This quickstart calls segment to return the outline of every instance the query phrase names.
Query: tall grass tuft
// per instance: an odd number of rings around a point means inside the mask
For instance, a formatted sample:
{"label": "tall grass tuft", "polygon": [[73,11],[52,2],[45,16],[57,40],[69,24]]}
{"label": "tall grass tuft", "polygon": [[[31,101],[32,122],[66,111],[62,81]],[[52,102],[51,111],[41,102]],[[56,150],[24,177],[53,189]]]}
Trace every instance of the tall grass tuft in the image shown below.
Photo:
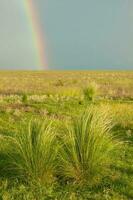
{"label": "tall grass tuft", "polygon": [[91,101],[95,101],[94,100],[97,94],[98,88],[97,84],[94,82],[91,83],[87,86],[83,88],[83,92],[85,100]]}
{"label": "tall grass tuft", "polygon": [[23,180],[33,181],[43,183],[45,184],[50,183],[54,180],[54,175],[56,164],[55,159],[56,161],[57,151],[58,149],[56,139],[56,134],[54,130],[53,125],[52,123],[46,120],[43,122],[36,120],[31,120],[28,125],[13,137],[7,137],[1,138],[4,147],[0,149],[1,150],[0,155],[1,156],[0,169],[2,173],[7,175],[8,176],[19,178]]}
{"label": "tall grass tuft", "polygon": [[76,120],[74,119],[72,124],[67,126],[66,129],[65,134],[63,138],[61,138],[62,147],[60,151],[60,173],[67,179],[72,179],[78,183],[91,182],[102,172],[102,170],[106,169],[105,166],[109,165],[111,156],[113,151],[117,145],[117,143],[114,138],[111,132],[112,124],[112,120],[108,116],[107,112],[103,108],[99,110],[96,108],[91,107]]}
{"label": "tall grass tuft", "polygon": [[24,93],[22,96],[22,103],[26,104],[28,102],[28,98],[27,94]]}

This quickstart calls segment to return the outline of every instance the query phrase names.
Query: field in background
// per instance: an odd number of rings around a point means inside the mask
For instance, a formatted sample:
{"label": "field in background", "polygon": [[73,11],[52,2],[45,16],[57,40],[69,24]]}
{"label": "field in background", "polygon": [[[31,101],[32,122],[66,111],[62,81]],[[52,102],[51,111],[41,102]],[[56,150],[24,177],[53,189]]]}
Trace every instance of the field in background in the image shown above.
{"label": "field in background", "polygon": [[9,72],[1,71],[0,74],[0,93],[3,94],[20,94],[25,92],[31,94],[49,94],[65,93],[64,90],[69,90],[73,89],[78,91],[87,84],[93,81],[97,83],[99,87],[99,94],[100,96],[118,98],[124,98],[133,99],[133,71],[59,71],[33,72],[27,71],[23,72],[19,71]]}
{"label": "field in background", "polygon": [[[54,185],[46,190],[39,186],[36,190],[33,185],[32,189],[27,188],[23,183],[19,184],[11,180],[0,179],[0,199],[14,199],[34,199],[31,194],[37,191],[39,200],[47,199],[68,200],[81,200],[85,199],[104,200],[133,200],[133,161],[132,157],[133,153],[133,71],[45,71],[47,72],[16,71],[12,72],[8,71],[0,71],[0,133],[4,135],[12,135],[20,127],[22,123],[31,119],[31,118],[42,119],[46,118],[55,120],[59,127],[66,122],[70,122],[73,117],[77,117],[86,109],[91,106],[99,108],[101,106],[108,107],[112,114],[114,123],[115,125],[113,130],[115,135],[124,143],[119,157],[113,162],[110,170],[101,181],[100,184],[94,187],[90,186],[82,187],[75,185]],[[97,90],[94,99],[86,100],[84,95],[84,88],[89,86],[91,84],[97,84]]]}

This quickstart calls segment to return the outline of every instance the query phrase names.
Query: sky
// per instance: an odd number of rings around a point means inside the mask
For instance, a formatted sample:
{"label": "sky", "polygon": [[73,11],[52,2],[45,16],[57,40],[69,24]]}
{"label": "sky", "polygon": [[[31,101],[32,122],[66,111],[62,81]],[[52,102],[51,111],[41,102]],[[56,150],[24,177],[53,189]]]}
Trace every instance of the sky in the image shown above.
{"label": "sky", "polygon": [[[48,65],[48,69],[133,69],[133,0],[32,0],[34,4],[35,9],[38,14],[39,23],[43,38],[42,43],[44,47]],[[41,69],[37,61],[37,52],[38,50],[34,43],[30,23],[24,5],[24,0],[0,0],[0,69]]]}

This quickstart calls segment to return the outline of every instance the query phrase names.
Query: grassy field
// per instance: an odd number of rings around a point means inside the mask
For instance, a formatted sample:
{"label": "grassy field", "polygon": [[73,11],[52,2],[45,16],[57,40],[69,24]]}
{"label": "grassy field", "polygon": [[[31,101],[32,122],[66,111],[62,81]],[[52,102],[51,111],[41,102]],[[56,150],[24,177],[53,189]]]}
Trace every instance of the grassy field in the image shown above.
{"label": "grassy field", "polygon": [[0,199],[7,200],[80,200],[133,200],[133,95],[133,71],[48,71],[44,72],[18,71],[1,71],[0,74]]}

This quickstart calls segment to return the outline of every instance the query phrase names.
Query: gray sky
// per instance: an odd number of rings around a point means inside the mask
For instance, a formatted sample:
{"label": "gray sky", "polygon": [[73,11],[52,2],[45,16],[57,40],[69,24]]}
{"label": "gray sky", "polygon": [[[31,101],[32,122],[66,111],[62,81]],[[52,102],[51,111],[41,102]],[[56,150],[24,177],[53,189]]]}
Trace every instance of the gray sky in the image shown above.
{"label": "gray sky", "polygon": [[[115,69],[133,69],[133,0],[32,0],[36,3],[36,8],[39,13],[41,26],[47,45],[46,52],[50,69],[106,69],[110,68]],[[0,69],[38,69],[37,57],[36,54],[30,28],[23,4],[23,0],[0,0]]]}

